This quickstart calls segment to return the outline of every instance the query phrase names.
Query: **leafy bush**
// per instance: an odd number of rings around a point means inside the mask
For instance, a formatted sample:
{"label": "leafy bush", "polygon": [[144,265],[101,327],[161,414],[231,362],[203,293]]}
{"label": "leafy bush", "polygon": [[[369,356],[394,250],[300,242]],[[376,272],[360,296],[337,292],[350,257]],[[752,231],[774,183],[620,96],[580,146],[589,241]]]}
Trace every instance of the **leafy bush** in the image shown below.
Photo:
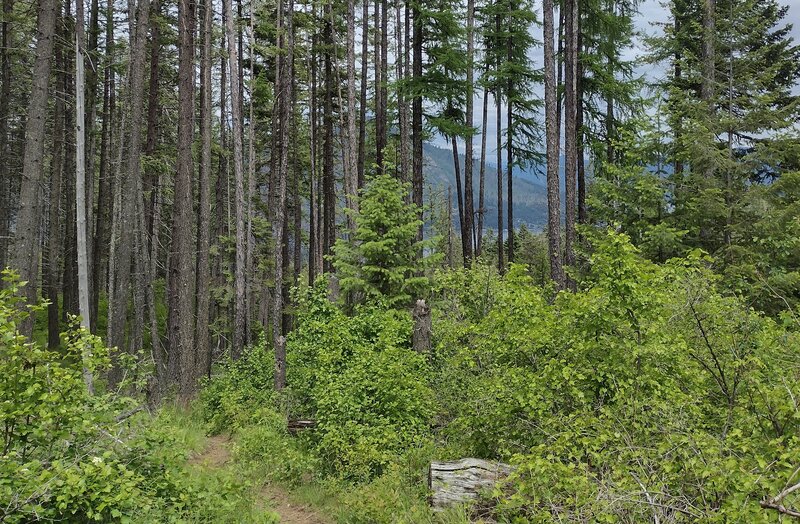
{"label": "leafy bush", "polygon": [[643,259],[625,236],[610,233],[596,240],[586,279],[578,293],[560,293],[552,301],[549,292],[535,287],[523,269],[514,266],[502,280],[480,268],[447,277],[465,285],[450,284],[437,303],[442,309],[435,322],[438,396],[442,400],[441,435],[449,453],[511,460],[518,468],[499,496],[504,517],[521,516],[535,522],[563,521],[636,522],[650,520],[750,522],[775,520],[758,502],[783,490],[799,462],[797,428],[800,412],[797,407],[800,341],[797,333],[747,308],[738,298],[717,292],[717,278],[705,268],[709,261],[697,253],[659,266]]}
{"label": "leafy bush", "polygon": [[287,344],[289,383],[307,414],[316,417],[315,443],[322,462],[340,476],[355,479],[366,479],[378,474],[402,451],[427,439],[433,411],[432,393],[428,385],[429,372],[425,357],[410,349],[411,323],[409,313],[377,307],[361,307],[351,318],[328,303],[324,297],[324,287],[320,285],[309,290],[301,300],[297,329],[289,335]]}
{"label": "leafy bush", "polygon": [[263,333],[254,345],[247,348],[239,360],[229,360],[223,364],[223,370],[206,383],[200,394],[200,401],[204,415],[212,433],[218,433],[226,429],[232,430],[249,425],[251,416],[260,406],[270,406],[275,404],[273,389],[274,365],[274,353],[268,348]]}
{"label": "leafy bush", "polygon": [[[83,363],[94,373],[99,392],[104,388],[100,378],[109,365],[108,351],[98,338],[84,329],[74,327],[62,336],[65,353],[59,354],[27,341],[17,330],[17,325],[26,313],[18,294],[20,283],[12,272],[4,271],[5,286],[0,290],[0,423],[3,429],[3,454],[0,463],[0,520],[11,523],[39,521],[186,522],[264,522],[263,518],[254,514],[252,520],[243,510],[245,485],[230,478],[199,479],[191,476],[185,467],[186,451],[177,441],[170,425],[163,420],[153,421],[147,413],[134,414],[137,400],[108,393],[90,394],[82,376]],[[240,515],[227,521],[224,515]]]}

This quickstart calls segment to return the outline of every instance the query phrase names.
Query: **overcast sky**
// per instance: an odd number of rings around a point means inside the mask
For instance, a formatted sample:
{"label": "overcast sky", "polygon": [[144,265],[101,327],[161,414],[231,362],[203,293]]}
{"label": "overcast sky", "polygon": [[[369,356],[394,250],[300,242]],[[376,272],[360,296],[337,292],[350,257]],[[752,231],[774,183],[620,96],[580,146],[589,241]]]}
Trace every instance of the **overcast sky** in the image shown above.
{"label": "overcast sky", "polygon": [[[656,35],[662,31],[656,24],[669,21],[669,11],[660,0],[643,0],[640,6],[640,11],[635,20],[635,26],[638,33],[644,35]],[[496,131],[497,123],[492,99],[490,97],[489,116],[487,123],[487,162],[496,163]],[[789,6],[789,10],[784,22],[793,25],[791,34],[796,41],[800,40],[800,0],[778,0],[779,4]],[[665,72],[664,68],[657,65],[637,64],[636,73],[650,81],[656,81],[662,79]],[[633,47],[625,50],[624,57],[629,60],[637,60],[647,53],[641,39],[637,39]],[[477,92],[474,105],[474,125],[480,129],[482,114],[482,94]],[[533,52],[534,67],[542,67],[543,59],[543,52],[541,47],[537,47]],[[449,144],[439,136],[431,141],[438,146],[449,148]],[[479,154],[481,135],[474,137],[476,159]],[[538,86],[537,96],[543,97],[543,86]],[[541,20],[541,6],[539,4],[537,16]],[[541,34],[536,34],[537,40],[541,40]],[[800,93],[800,85],[794,89]],[[459,150],[463,152],[463,143]],[[535,31],[542,31],[539,27]]]}

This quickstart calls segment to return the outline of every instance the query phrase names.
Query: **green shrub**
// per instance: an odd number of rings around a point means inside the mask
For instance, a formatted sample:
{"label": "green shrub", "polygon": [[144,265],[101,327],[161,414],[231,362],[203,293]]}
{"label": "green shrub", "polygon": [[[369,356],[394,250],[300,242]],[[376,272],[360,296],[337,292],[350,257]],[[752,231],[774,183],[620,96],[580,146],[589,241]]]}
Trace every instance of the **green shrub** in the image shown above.
{"label": "green shrub", "polygon": [[447,277],[483,283],[484,292],[477,299],[471,292],[481,284],[465,284],[463,300],[457,291],[442,292],[435,324],[437,393],[442,405],[440,437],[448,454],[511,460],[518,469],[498,495],[504,519],[523,518],[535,522],[565,521],[638,522],[649,520],[744,522],[772,521],[776,516],[759,507],[759,500],[782,491],[800,461],[797,432],[800,412],[797,408],[800,343],[797,333],[751,310],[736,297],[719,294],[716,277],[705,267],[709,261],[697,253],[659,266],[643,259],[625,236],[609,233],[596,239],[587,274],[578,293],[561,292],[551,301],[549,292],[535,287],[523,269],[514,266],[502,280],[480,268]]}
{"label": "green shrub", "polygon": [[428,385],[429,369],[424,356],[410,349],[411,323],[409,313],[375,307],[358,308],[352,317],[325,303],[324,288],[318,287],[308,291],[301,303],[297,329],[289,335],[287,344],[289,383],[306,415],[316,417],[317,427],[313,433],[314,443],[323,463],[337,475],[353,479],[366,479],[378,474],[402,451],[427,439],[433,414],[432,391]]}
{"label": "green shrub", "polygon": [[273,391],[274,363],[274,353],[268,349],[263,333],[254,345],[247,348],[240,359],[224,362],[222,371],[206,383],[200,394],[200,401],[205,419],[209,423],[211,432],[215,433],[247,426],[252,413],[260,407],[275,405],[275,399]]}

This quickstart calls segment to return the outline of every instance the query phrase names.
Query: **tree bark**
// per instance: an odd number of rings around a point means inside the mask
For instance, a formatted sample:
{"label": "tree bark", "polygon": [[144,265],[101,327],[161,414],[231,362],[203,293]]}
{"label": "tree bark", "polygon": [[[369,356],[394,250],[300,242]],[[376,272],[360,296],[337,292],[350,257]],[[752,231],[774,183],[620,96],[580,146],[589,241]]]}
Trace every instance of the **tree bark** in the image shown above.
{"label": "tree bark", "polygon": [[[65,131],[64,97],[57,97],[54,104],[53,121],[53,144],[51,164],[48,237],[47,246],[47,255],[44,261],[43,276],[43,295],[48,301],[48,347],[55,350],[60,344],[59,290],[62,230],[61,225],[61,189],[63,174],[63,154]],[[63,89],[66,82],[63,59],[63,44],[59,42],[55,47],[55,65],[57,72],[57,89]]]}
{"label": "tree bark", "polygon": [[324,272],[331,272],[332,264],[326,255],[330,254],[336,237],[335,227],[336,205],[334,163],[334,133],[333,96],[334,90],[333,61],[332,50],[333,46],[332,7],[330,3],[326,3],[324,8],[325,12],[324,31],[325,48],[324,63],[325,85],[324,107],[323,172],[323,194],[324,198],[323,215],[322,267]]}
{"label": "tree bark", "polygon": [[237,46],[231,0],[224,0],[226,33],[228,43],[230,88],[231,94],[231,104],[233,144],[233,158],[235,185],[235,199],[236,245],[234,287],[234,321],[232,357],[238,359],[241,355],[246,338],[247,327],[245,277],[246,260],[245,215],[245,197],[243,164],[242,125],[242,107]]}
{"label": "tree bark", "polygon": [[95,216],[95,224],[94,235],[92,300],[91,304],[93,324],[96,330],[99,307],[99,301],[100,293],[105,287],[104,283],[108,281],[109,266],[108,262],[110,239],[110,228],[112,205],[112,176],[113,168],[111,160],[113,153],[113,121],[116,101],[113,62],[114,35],[113,28],[113,18],[114,4],[113,0],[108,0],[106,7],[106,35],[104,67],[102,117],[97,209]]}
{"label": "tree bark", "polygon": [[[506,133],[507,141],[506,149],[507,155],[506,163],[507,181],[507,219],[508,235],[507,262],[510,264],[514,259],[514,233],[513,210],[513,110],[513,83],[510,77],[507,83],[506,107],[507,113]],[[506,44],[507,48],[507,58],[508,62],[512,62],[512,42],[511,38],[507,38]]]}
{"label": "tree bark", "polygon": [[[90,332],[90,317],[89,260],[87,226],[86,179],[86,154],[85,128],[86,124],[85,103],[85,85],[84,54],[85,50],[84,9],[83,0],[76,0],[75,49],[76,87],[75,91],[76,97],[75,103],[76,113],[75,123],[76,149],[76,213],[78,284],[79,306],[82,327]],[[94,394],[93,378],[90,368],[88,349],[83,349],[82,354],[83,367],[82,372],[85,383],[90,394]]]}
{"label": "tree bark", "polygon": [[464,222],[463,226],[466,230],[465,240],[463,248],[465,264],[471,264],[474,257],[473,243],[475,234],[473,196],[473,140],[472,133],[474,114],[474,13],[475,9],[474,0],[467,0],[467,57],[466,80],[466,98],[465,117],[469,132],[465,139],[464,188]]}
{"label": "tree bark", "polygon": [[[504,250],[504,229],[503,224],[504,220],[503,205],[503,197],[502,138],[502,98],[500,94],[500,87],[498,84],[495,89],[496,119],[497,120],[496,129],[497,172],[496,170],[497,190],[498,230],[498,270],[501,274],[505,271]],[[499,34],[499,16],[497,22]]]}
{"label": "tree bark", "polygon": [[197,354],[197,376],[207,375],[210,368],[209,306],[210,308],[210,267],[209,254],[210,246],[211,210],[210,187],[211,183],[212,117],[212,80],[211,76],[213,17],[213,7],[210,0],[206,0],[201,4],[202,24],[201,72],[200,85],[200,140],[201,144],[198,194],[198,216],[196,290],[196,312],[195,343]]}
{"label": "tree bark", "polygon": [[[194,340],[194,274],[195,268],[193,252],[195,248],[193,237],[193,159],[192,150],[194,131],[194,100],[195,78],[194,61],[195,5],[193,0],[178,0],[178,105],[177,167],[174,179],[173,208],[169,270],[169,312],[168,325],[170,378],[179,386],[178,395],[182,402],[187,402],[195,392],[197,373]],[[229,16],[229,25],[233,21]]]}
{"label": "tree bark", "polygon": [[367,100],[368,68],[369,14],[368,10],[369,0],[363,0],[362,8],[361,63],[360,97],[359,112],[359,132],[357,185],[359,189],[363,187],[364,183],[366,144],[366,114]]}
{"label": "tree bark", "polygon": [[545,106],[547,194],[548,206],[548,247],[551,278],[559,289],[564,288],[564,275],[561,261],[560,222],[560,193],[558,167],[559,159],[559,130],[556,119],[557,113],[557,96],[555,79],[554,32],[553,0],[543,0],[544,81],[545,85]]}
{"label": "tree bark", "polygon": [[[57,2],[53,0],[41,0],[38,4],[39,10],[38,14],[35,59],[33,67],[32,80],[25,131],[25,143],[21,186],[17,219],[14,253],[11,264],[19,273],[22,280],[29,282],[22,291],[28,305],[36,302],[40,252],[39,224],[41,213],[41,201],[40,188],[44,174],[44,152],[47,108],[51,65],[55,33],[56,12]],[[33,329],[33,316],[27,315],[20,327],[20,334],[31,337]]]}
{"label": "tree bark", "polygon": [[481,256],[483,248],[483,234],[485,210],[485,182],[486,160],[487,125],[488,117],[488,92],[484,91],[482,107],[481,142],[481,154],[479,180],[478,212],[478,218],[476,236],[476,258]]}
{"label": "tree bark", "polygon": [[137,194],[141,187],[141,131],[144,119],[144,87],[146,40],[146,33],[149,26],[149,0],[139,0],[135,20],[131,25],[131,32],[133,39],[129,69],[130,116],[125,147],[127,151],[126,166],[126,173],[121,182],[121,197],[118,203],[121,207],[118,213],[119,221],[118,238],[115,243],[114,258],[114,266],[116,273],[113,280],[113,290],[109,299],[110,313],[108,332],[109,345],[122,351],[124,344],[128,300],[130,289],[130,275],[137,228],[136,206]]}
{"label": "tree bark", "polygon": [[[423,102],[421,94],[415,92],[412,103],[412,153],[413,157],[412,192],[412,201],[419,208],[418,217],[420,223],[417,232],[417,241],[423,241],[423,184],[423,122]],[[413,55],[412,76],[415,81],[420,82],[423,72],[423,15],[415,5],[412,9],[413,29],[413,36],[412,51]],[[422,258],[421,250],[417,257]]]}
{"label": "tree bark", "polygon": [[[576,239],[576,192],[577,170],[577,91],[576,87],[577,71],[577,57],[578,53],[577,34],[578,4],[577,0],[566,0],[565,21],[565,101],[564,105],[565,139],[565,247],[564,265],[573,266],[575,262],[574,246]],[[566,276],[566,286],[573,289],[575,284],[570,277]]]}
{"label": "tree bark", "polygon": [[281,45],[286,51],[285,57],[282,61],[283,69],[281,76],[282,82],[278,93],[280,113],[280,156],[276,214],[272,231],[275,248],[275,287],[272,317],[273,343],[275,351],[275,389],[279,391],[286,386],[286,352],[283,325],[284,296],[283,289],[284,272],[287,260],[286,246],[286,193],[288,176],[290,123],[292,91],[294,41],[293,40],[293,0],[288,0],[288,7],[285,14],[285,26],[281,36]]}
{"label": "tree bark", "polygon": [[[0,157],[10,160],[9,135],[9,124],[12,74],[9,52],[13,44],[10,21],[13,9],[13,0],[3,0],[2,5],[3,18],[0,28]],[[7,265],[8,255],[9,222],[13,193],[9,162],[0,162],[0,270],[5,269]]]}
{"label": "tree bark", "polygon": [[[357,150],[359,146],[356,130],[355,68],[355,7],[354,0],[347,0],[347,139],[345,181],[346,207],[356,212],[358,204],[357,195],[358,187],[358,167]],[[347,214],[347,227],[352,236],[355,232],[355,224],[352,215]]]}

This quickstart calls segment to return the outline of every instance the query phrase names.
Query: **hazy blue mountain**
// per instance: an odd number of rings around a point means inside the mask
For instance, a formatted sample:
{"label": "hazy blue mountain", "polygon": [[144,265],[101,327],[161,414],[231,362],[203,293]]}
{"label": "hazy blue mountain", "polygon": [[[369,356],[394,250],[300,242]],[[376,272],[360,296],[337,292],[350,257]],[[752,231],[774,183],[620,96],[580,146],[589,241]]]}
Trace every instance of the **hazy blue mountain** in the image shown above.
{"label": "hazy blue mountain", "polygon": [[[540,231],[546,227],[547,219],[547,198],[544,174],[544,166],[540,166],[542,174],[537,176],[536,169],[523,170],[515,169],[514,176],[514,221],[517,228],[524,224],[530,229]],[[453,187],[453,196],[454,220],[457,220],[457,207],[455,192],[455,173],[453,167],[453,154],[451,150],[442,148],[426,143],[423,150],[425,159],[424,170],[425,183],[435,191],[440,192],[437,200],[441,202],[446,196],[447,186]],[[485,228],[497,229],[497,185],[495,165],[486,163],[485,199],[486,205]],[[473,172],[474,194],[475,209],[478,204],[478,187],[480,167],[479,161],[475,159]],[[504,218],[507,212],[505,200],[506,185],[504,180]],[[462,167],[462,185],[463,175],[464,156],[460,155],[460,160]]]}

